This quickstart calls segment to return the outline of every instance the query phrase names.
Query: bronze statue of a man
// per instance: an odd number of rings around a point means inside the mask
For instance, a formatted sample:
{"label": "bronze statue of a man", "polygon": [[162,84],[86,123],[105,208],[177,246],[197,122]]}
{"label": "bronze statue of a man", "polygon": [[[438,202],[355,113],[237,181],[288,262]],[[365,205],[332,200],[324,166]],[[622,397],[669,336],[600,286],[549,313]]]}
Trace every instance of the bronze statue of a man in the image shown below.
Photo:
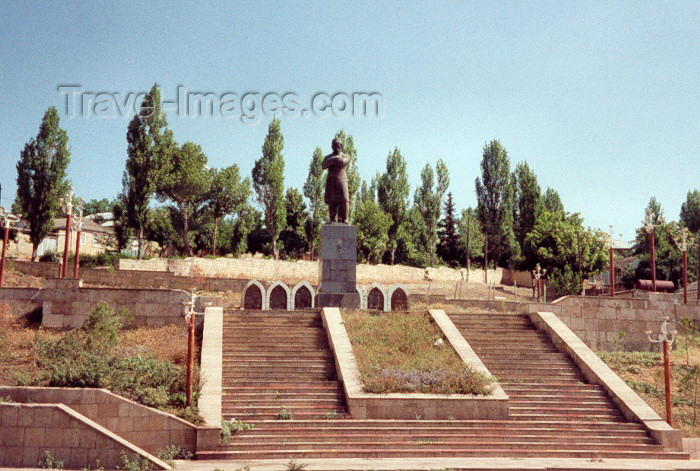
{"label": "bronze statue of a man", "polygon": [[347,167],[350,161],[350,157],[342,152],[342,142],[336,137],[332,142],[332,146],[333,152],[325,157],[322,163],[322,169],[328,169],[325,192],[325,201],[329,207],[330,222],[336,222],[347,223],[348,219],[349,205],[349,195],[347,175]]}

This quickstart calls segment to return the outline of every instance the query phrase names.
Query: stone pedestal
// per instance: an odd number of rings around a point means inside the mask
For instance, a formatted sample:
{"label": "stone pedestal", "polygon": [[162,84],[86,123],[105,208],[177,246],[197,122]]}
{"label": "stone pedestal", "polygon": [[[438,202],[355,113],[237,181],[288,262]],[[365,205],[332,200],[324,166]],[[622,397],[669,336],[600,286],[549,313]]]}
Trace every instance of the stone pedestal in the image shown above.
{"label": "stone pedestal", "polygon": [[320,238],[320,275],[317,307],[324,307],[360,308],[360,295],[356,289],[356,262],[357,252],[356,227],[340,223],[329,223],[322,226]]}

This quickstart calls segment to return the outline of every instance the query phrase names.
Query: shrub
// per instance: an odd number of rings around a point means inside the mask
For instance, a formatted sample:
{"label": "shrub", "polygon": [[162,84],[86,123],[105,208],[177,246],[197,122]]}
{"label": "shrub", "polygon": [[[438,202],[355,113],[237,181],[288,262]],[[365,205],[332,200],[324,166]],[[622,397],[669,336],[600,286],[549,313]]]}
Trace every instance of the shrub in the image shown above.
{"label": "shrub", "polygon": [[39,467],[43,469],[63,469],[63,462],[58,459],[53,457],[49,450],[45,450],[41,460],[38,463]]}
{"label": "shrub", "polygon": [[171,443],[166,447],[156,453],[156,457],[161,460],[165,462],[172,467],[174,467],[174,460],[179,459],[192,459],[194,455],[190,451],[184,450],[176,444]]}
{"label": "shrub", "polygon": [[55,251],[47,251],[39,257],[39,261],[42,262],[48,262],[55,263],[59,262],[59,258],[57,252]]}
{"label": "shrub", "polygon": [[291,420],[292,416],[291,411],[283,406],[282,406],[276,417],[277,420]]}
{"label": "shrub", "polygon": [[228,444],[230,441],[233,435],[241,431],[253,429],[254,425],[249,423],[234,419],[227,421],[225,420],[221,422],[221,444]]}

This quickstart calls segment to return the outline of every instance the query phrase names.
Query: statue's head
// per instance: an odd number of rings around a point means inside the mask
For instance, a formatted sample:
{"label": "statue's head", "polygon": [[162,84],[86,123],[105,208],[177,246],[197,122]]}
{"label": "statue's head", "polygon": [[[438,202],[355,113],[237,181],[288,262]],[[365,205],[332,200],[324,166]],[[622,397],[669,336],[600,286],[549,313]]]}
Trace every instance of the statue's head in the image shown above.
{"label": "statue's head", "polygon": [[338,138],[334,138],[332,141],[332,148],[334,152],[339,153],[342,151],[343,147],[343,145],[340,139]]}

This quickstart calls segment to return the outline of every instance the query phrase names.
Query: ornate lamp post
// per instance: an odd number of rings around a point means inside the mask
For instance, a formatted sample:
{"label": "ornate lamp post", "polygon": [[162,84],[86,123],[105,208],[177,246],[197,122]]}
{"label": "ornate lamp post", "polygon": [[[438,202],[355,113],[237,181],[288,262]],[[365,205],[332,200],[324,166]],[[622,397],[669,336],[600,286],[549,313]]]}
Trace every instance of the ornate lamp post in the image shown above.
{"label": "ornate lamp post", "polygon": [[541,278],[545,275],[547,271],[546,269],[542,269],[539,263],[537,263],[535,268],[532,272],[534,279],[535,277],[536,282],[537,296],[538,300],[541,300],[542,295]]}
{"label": "ornate lamp post", "polygon": [[76,247],[74,263],[73,272],[73,278],[77,279],[79,275],[80,246],[80,240],[82,231],[83,217],[83,200],[81,199],[79,204],[76,208],[78,216],[75,222],[76,236]]}
{"label": "ornate lamp post", "polygon": [[72,203],[73,191],[71,187],[68,194],[65,198],[65,205],[64,205],[67,214],[66,219],[65,240],[63,258],[61,273],[62,278],[67,278],[68,268],[67,270],[70,245],[71,226],[72,214]]}
{"label": "ornate lamp post", "polygon": [[661,332],[656,340],[651,337],[652,331],[645,331],[649,339],[652,343],[662,343],[663,347],[664,368],[665,388],[666,416],[666,420],[669,425],[673,427],[672,420],[671,395],[670,380],[670,371],[669,348],[674,341],[676,332],[675,330],[671,331],[668,330],[668,323],[669,317],[664,317],[661,328]]}
{"label": "ornate lamp post", "polygon": [[10,226],[13,222],[17,222],[19,219],[18,217],[10,213],[5,211],[4,208],[0,207],[0,213],[1,225],[3,228],[3,243],[2,252],[0,256],[0,287],[2,287],[5,263],[7,250],[7,246],[9,241],[9,234]]}
{"label": "ornate lamp post", "polygon": [[682,277],[683,283],[683,294],[684,304],[687,304],[688,300],[687,291],[687,250],[689,246],[693,243],[693,239],[692,235],[689,230],[685,227],[681,228],[680,237],[674,237],[674,241],[681,251],[682,253],[682,265],[683,273]]}
{"label": "ornate lamp post", "polygon": [[652,210],[648,210],[645,218],[643,222],[644,228],[648,234],[650,249],[650,264],[652,283],[652,291],[656,293],[656,281],[655,258],[654,235],[655,224],[654,221],[658,219],[658,223],[663,223],[663,217],[659,215],[658,217]]}
{"label": "ornate lamp post", "polygon": [[185,302],[188,308],[185,318],[188,326],[188,345],[187,354],[186,377],[186,405],[188,408],[191,404],[193,387],[194,351],[195,343],[195,307],[196,295],[192,292],[190,303]]}

